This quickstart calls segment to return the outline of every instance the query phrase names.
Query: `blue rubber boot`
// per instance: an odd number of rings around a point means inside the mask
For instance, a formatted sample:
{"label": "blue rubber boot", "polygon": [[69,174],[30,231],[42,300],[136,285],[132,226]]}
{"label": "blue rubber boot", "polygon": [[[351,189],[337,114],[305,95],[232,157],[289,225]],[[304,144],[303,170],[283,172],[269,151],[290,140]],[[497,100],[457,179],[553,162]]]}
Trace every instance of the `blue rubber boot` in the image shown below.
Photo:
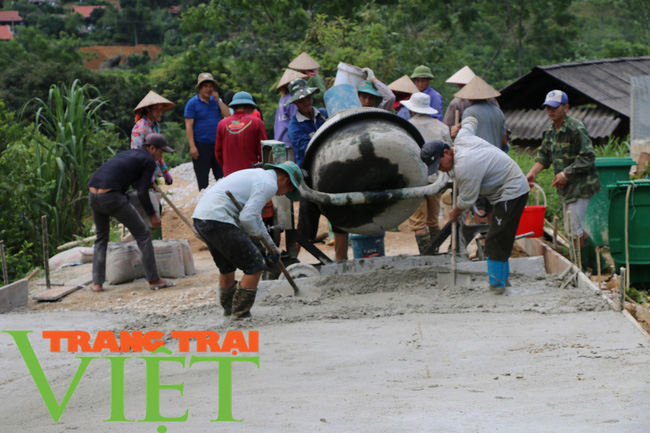
{"label": "blue rubber boot", "polygon": [[497,294],[503,294],[505,291],[506,282],[508,275],[508,261],[502,261],[492,260],[487,257],[488,273],[489,280],[490,286],[490,290]]}

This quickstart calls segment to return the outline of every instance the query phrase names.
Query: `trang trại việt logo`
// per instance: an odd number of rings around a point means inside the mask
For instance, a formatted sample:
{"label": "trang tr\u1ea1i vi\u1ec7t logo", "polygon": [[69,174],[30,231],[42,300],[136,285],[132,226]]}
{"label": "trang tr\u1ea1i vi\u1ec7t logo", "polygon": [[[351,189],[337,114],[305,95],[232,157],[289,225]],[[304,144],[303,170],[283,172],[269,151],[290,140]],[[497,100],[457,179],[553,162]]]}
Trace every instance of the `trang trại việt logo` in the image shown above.
{"label": "trang tr\u1ea1i vi\u1ec7t logo", "polygon": [[[165,333],[160,331],[121,331],[118,338],[113,331],[98,331],[93,340],[89,332],[74,330],[70,331],[42,331],[43,340],[49,340],[49,348],[51,353],[61,353],[63,344],[67,353],[87,353],[95,355],[75,356],[80,362],[62,401],[58,402],[28,336],[32,331],[1,331],[12,337],[54,422],[58,422],[91,362],[96,359],[108,360],[110,367],[110,416],[102,422],[183,422],[188,419],[189,409],[181,416],[173,417],[164,416],[160,411],[160,390],[176,390],[183,394],[184,384],[162,384],[160,380],[160,369],[163,362],[179,363],[184,370],[198,363],[213,363],[217,369],[218,385],[218,416],[209,422],[242,422],[233,416],[232,397],[232,365],[237,362],[253,363],[259,369],[259,356],[241,356],[242,353],[259,353],[259,331],[228,330],[224,335],[213,331],[171,331],[170,338],[178,342],[178,352],[187,355],[175,355],[165,345]],[[146,375],[146,406],[144,419],[128,419],[125,414],[125,401],[126,361],[136,358],[144,360]],[[150,352],[147,356],[128,357],[123,354]],[[205,353],[210,355],[188,355],[193,346],[197,353]],[[159,426],[157,432],[162,433],[167,431],[166,426]],[[98,355],[107,350],[111,355]]]}

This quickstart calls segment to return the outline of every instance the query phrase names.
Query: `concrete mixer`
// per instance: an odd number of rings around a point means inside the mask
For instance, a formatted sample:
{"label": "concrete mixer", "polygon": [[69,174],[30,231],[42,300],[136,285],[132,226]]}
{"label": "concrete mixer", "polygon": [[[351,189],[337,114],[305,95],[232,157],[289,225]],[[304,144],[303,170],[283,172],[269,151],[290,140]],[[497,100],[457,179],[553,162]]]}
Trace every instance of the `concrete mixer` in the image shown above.
{"label": "concrete mixer", "polygon": [[397,226],[408,218],[417,209],[423,197],[437,194],[444,187],[438,184],[427,185],[427,169],[420,159],[420,149],[424,143],[422,136],[411,123],[385,110],[361,107],[355,89],[350,85],[344,84],[333,87],[325,93],[325,100],[330,118],[311,138],[302,167],[307,176],[300,190],[304,198],[318,204],[321,211],[333,224],[348,232],[362,234],[372,234],[386,231]]}

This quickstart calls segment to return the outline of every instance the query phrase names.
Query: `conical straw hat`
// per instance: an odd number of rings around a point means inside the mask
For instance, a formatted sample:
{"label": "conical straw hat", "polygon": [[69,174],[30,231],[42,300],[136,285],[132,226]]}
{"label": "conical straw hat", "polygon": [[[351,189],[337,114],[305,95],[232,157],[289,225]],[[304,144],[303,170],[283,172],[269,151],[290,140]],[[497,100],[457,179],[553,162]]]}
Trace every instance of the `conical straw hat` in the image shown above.
{"label": "conical straw hat", "polygon": [[476,100],[494,98],[502,95],[477,75],[466,85],[453,96],[461,99]]}
{"label": "conical straw hat", "polygon": [[466,85],[476,76],[474,72],[467,66],[466,65],[446,80],[446,83],[453,84],[459,84]]}
{"label": "conical straw hat", "polygon": [[288,84],[295,79],[301,78],[305,79],[308,77],[307,75],[292,69],[285,69],[285,70],[276,87],[275,88],[276,91],[282,87]]}
{"label": "conical straw hat", "polygon": [[153,91],[149,91],[149,92],[140,102],[133,111],[135,113],[141,109],[150,106],[159,104],[163,104],[163,112],[167,112],[175,107],[175,104],[163,97]]}
{"label": "conical straw hat", "polygon": [[313,59],[310,55],[305,52],[303,52],[290,63],[287,67],[299,70],[309,70],[316,69],[320,68],[320,64]]}
{"label": "conical straw hat", "polygon": [[419,90],[408,75],[405,75],[400,78],[394,81],[388,85],[389,89],[395,92],[398,92],[412,94],[419,92]]}

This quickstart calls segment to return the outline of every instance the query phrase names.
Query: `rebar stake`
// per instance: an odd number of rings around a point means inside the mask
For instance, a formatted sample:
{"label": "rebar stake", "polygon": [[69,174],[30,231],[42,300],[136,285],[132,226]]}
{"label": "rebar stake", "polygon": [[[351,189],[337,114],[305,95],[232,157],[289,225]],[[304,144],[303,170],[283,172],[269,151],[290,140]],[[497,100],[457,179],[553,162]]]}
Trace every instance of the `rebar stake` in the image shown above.
{"label": "rebar stake", "polygon": [[624,311],[625,293],[625,283],[627,276],[627,271],[625,267],[621,267],[620,270],[621,277],[620,288],[620,311]]}
{"label": "rebar stake", "polygon": [[3,277],[4,281],[4,285],[8,285],[9,284],[7,267],[5,253],[5,248],[4,241],[0,241],[0,251],[2,262]]}
{"label": "rebar stake", "polygon": [[43,245],[43,254],[44,266],[46,281],[46,288],[49,290],[51,286],[50,282],[49,265],[49,248],[48,237],[47,220],[47,216],[43,214],[42,219]]}

